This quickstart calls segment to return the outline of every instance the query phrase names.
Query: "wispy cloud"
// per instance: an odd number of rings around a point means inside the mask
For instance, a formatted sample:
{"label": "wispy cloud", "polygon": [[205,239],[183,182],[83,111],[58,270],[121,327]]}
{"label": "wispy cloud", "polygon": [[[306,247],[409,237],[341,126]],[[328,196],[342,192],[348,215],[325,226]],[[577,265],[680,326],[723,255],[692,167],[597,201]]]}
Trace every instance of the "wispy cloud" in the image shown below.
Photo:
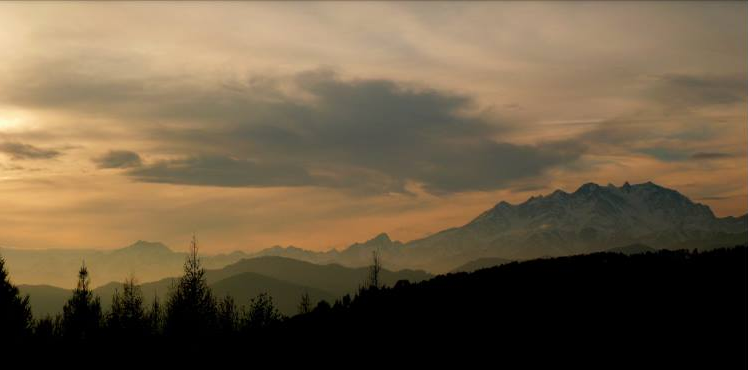
{"label": "wispy cloud", "polygon": [[62,154],[59,150],[39,148],[33,145],[17,142],[4,142],[0,144],[0,152],[10,156],[11,159],[18,160],[41,159],[49,159],[57,157]]}
{"label": "wispy cloud", "polygon": [[[223,81],[220,85],[198,86],[188,89],[171,81],[152,87],[145,81],[100,78],[95,81],[78,76],[79,71],[63,69],[25,90],[19,88],[8,99],[40,108],[75,111],[95,102],[98,114],[138,122],[129,125],[177,159],[160,160],[142,165],[139,156],[131,152],[111,152],[94,160],[99,168],[137,167],[124,173],[137,181],[219,186],[318,186],[376,193],[407,193],[406,184],[412,181],[433,194],[504,188],[513,181],[537,175],[556,166],[573,162],[586,148],[570,140],[519,145],[499,139],[511,123],[476,112],[477,106],[472,96],[388,79],[344,79],[330,69],[313,70],[285,76],[269,76],[244,80]],[[157,120],[169,120],[169,125],[152,124]]]}
{"label": "wispy cloud", "polygon": [[102,169],[127,168],[138,167],[142,165],[142,161],[140,155],[132,151],[122,150],[112,150],[104,154],[92,159],[98,168]]}
{"label": "wispy cloud", "polygon": [[149,3],[0,3],[0,22],[7,31],[0,50],[0,195],[0,221],[7,226],[1,243],[79,246],[81,242],[112,247],[145,237],[180,244],[185,230],[209,230],[210,240],[225,249],[285,242],[321,248],[344,244],[397,228],[393,238],[407,239],[465,222],[497,200],[520,201],[531,191],[575,188],[585,182],[653,181],[668,186],[694,182],[685,191],[690,196],[735,197],[707,200],[718,215],[743,214],[746,209],[746,129],[748,30],[746,2],[475,2],[430,4],[420,3],[304,3],[222,2],[178,6]]}
{"label": "wispy cloud", "polygon": [[733,155],[728,153],[712,152],[697,152],[699,153],[695,153],[689,158],[697,160],[709,160],[720,159],[731,158],[735,156]]}

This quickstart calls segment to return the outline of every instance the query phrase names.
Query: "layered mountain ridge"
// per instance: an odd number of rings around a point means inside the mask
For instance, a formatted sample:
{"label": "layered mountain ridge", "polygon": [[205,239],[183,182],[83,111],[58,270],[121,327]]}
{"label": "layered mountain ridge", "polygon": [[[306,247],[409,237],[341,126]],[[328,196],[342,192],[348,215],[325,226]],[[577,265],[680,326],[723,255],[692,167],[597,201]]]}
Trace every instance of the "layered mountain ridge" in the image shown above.
{"label": "layered mountain ridge", "polygon": [[[344,249],[321,252],[306,250],[295,246],[267,248],[253,253],[235,252],[227,254],[202,256],[203,263],[209,268],[219,268],[246,258],[270,256],[284,257],[319,264],[339,264],[350,268],[370,265],[373,251],[378,251],[385,266],[393,270],[420,269],[436,273],[448,272],[464,264],[483,258],[497,258],[513,260],[596,252],[631,245],[641,244],[655,249],[708,248],[748,243],[748,216],[718,218],[707,205],[693,202],[677,191],[649,182],[631,185],[627,182],[620,186],[587,183],[570,193],[559,189],[547,195],[534,196],[519,205],[502,201],[479,215],[465,225],[444,230],[424,238],[407,242],[394,241],[384,232],[367,241],[353,244]],[[132,273],[143,281],[151,281],[178,274],[181,270],[186,254],[171,250],[161,243],[138,241],[130,246],[112,251],[86,250],[24,250],[3,248],[0,252],[6,259],[16,281],[27,284],[52,284],[66,287],[74,283],[73,276],[83,259],[91,268],[92,277],[98,282],[120,281]]]}
{"label": "layered mountain ridge", "polygon": [[[593,183],[584,184],[572,193],[557,190],[548,195],[534,196],[522,203],[515,205],[502,201],[462,226],[441,231],[425,238],[404,243],[394,242],[384,235],[361,244],[355,244],[340,252],[317,253],[315,257],[354,266],[366,263],[371,259],[371,251],[378,250],[386,263],[396,268],[419,268],[434,272],[445,272],[467,262],[482,258],[524,259],[595,252],[635,244],[644,244],[657,249],[694,248],[708,248],[746,243],[748,236],[748,216],[717,218],[708,206],[693,202],[677,191],[649,182],[632,185],[627,182],[619,187],[611,184],[604,186]],[[275,249],[273,255],[283,255],[282,249]]]}

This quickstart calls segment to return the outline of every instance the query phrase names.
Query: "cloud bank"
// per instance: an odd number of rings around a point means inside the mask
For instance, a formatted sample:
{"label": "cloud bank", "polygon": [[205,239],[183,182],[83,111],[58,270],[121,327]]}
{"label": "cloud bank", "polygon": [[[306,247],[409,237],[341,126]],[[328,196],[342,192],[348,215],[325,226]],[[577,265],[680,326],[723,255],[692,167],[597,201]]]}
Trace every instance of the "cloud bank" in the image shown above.
{"label": "cloud bank", "polygon": [[0,144],[0,152],[4,153],[10,156],[10,158],[14,160],[41,159],[49,159],[57,157],[62,154],[60,151],[51,149],[45,149],[29,144],[17,142],[4,142]]}
{"label": "cloud bank", "polygon": [[111,150],[103,155],[92,159],[98,168],[103,169],[126,168],[138,167],[142,165],[141,157],[136,153],[132,151],[122,150]]}

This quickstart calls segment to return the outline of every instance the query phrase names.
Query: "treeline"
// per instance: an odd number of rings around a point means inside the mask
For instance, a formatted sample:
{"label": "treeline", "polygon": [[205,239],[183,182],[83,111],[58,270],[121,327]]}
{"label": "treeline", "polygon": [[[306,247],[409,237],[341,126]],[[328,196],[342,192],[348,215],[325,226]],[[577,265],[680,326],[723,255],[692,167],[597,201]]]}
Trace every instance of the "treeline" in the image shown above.
{"label": "treeline", "polygon": [[[134,342],[161,337],[168,337],[176,340],[217,337],[225,338],[246,335],[275,326],[284,319],[269,294],[263,293],[252,299],[244,305],[238,305],[231,296],[215,297],[208,285],[204,269],[200,263],[197,244],[193,238],[190,253],[185,263],[184,273],[170,290],[166,301],[162,302],[156,297],[152,304],[146,307],[142,291],[132,277],[125,280],[121,290],[115,291],[110,309],[106,311],[102,309],[100,298],[93,293],[86,264],[79,269],[77,285],[59,315],[33,320],[28,297],[21,297],[17,288],[10,283],[4,261],[0,256],[0,308],[2,316],[0,327],[3,341],[24,341],[36,344],[85,341],[92,342],[103,341],[107,342],[118,341]],[[311,301],[305,293],[300,299],[300,312],[310,311]]]}
{"label": "treeline", "polygon": [[663,251],[626,256],[618,253],[601,253],[517,262],[473,272],[442,275],[420,283],[399,282],[392,288],[365,289],[351,300],[343,300],[332,307],[318,307],[311,314],[293,316],[282,326],[282,339],[317,333],[334,333],[325,337],[336,346],[355,353],[369,352],[373,359],[399,357],[441,363],[456,360],[461,368],[484,366],[486,362],[520,368],[580,366],[599,368],[746,368],[746,263],[746,245],[727,249]]}
{"label": "treeline", "polygon": [[261,295],[241,306],[229,297],[214,297],[206,282],[194,244],[183,275],[165,300],[144,308],[142,295],[132,279],[125,282],[108,312],[103,312],[97,297],[92,296],[85,267],[80,270],[78,285],[60,317],[32,321],[27,298],[21,297],[2,271],[3,336],[65,344],[84,341],[99,348],[114,343],[127,343],[128,347],[148,352],[150,342],[159,344],[158,348],[175,344],[203,350],[220,350],[239,355],[248,349],[267,356],[271,353],[355,353],[375,360],[395,355],[432,361],[458,357],[463,365],[487,359],[530,367],[534,364],[596,363],[601,369],[624,364],[637,367],[687,367],[728,368],[745,366],[746,340],[746,246],[708,251],[664,251],[627,256],[615,252],[518,262],[472,272],[443,275],[420,283],[399,282],[392,287],[384,287],[378,281],[379,262],[375,255],[369,279],[354,296],[344,296],[332,303],[322,301],[315,304],[306,296],[300,298],[299,314],[287,318],[279,314],[268,295]]}

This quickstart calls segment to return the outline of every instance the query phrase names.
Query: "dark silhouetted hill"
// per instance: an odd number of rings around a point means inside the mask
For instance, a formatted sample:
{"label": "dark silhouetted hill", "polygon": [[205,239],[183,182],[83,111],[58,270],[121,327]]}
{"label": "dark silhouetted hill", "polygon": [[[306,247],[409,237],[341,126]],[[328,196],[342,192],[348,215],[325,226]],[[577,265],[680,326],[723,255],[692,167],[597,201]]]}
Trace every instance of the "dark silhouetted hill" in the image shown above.
{"label": "dark silhouetted hill", "polygon": [[[226,332],[204,331],[211,334],[186,340],[152,331],[143,340],[122,342],[105,330],[81,341],[57,336],[57,341],[45,342],[42,336],[23,348],[48,355],[83,348],[93,355],[112,359],[126,347],[128,359],[143,360],[148,355],[173,362],[186,362],[195,367],[203,360],[214,363],[222,359],[235,361],[249,354],[274,361],[321,359],[351,366],[348,357],[369,365],[385,366],[394,363],[453,364],[463,367],[492,366],[512,368],[684,368],[723,369],[744,368],[746,355],[746,246],[706,251],[666,250],[632,254],[607,252],[513,262],[480,270],[442,275],[416,283],[400,281],[389,287],[367,287],[350,296],[319,302],[311,311],[285,319]],[[274,287],[297,294],[302,290],[319,295],[308,285],[302,286],[252,272],[238,272],[211,283],[215,294],[243,295],[237,302],[258,293],[257,286]],[[270,305],[256,305],[251,323],[272,309]],[[287,268],[286,260],[274,259],[282,267]],[[252,262],[237,265],[251,268]],[[291,307],[293,299],[282,304]]]}
{"label": "dark silhouetted hill", "polygon": [[[220,269],[206,270],[206,277],[210,287],[219,286],[221,294],[229,294],[235,297],[239,305],[248,303],[238,298],[250,298],[252,293],[269,292],[278,303],[281,311],[287,315],[294,314],[302,292],[308,291],[312,299],[323,299],[328,300],[347,294],[353,294],[366,279],[368,274],[367,268],[348,268],[336,264],[322,265],[280,257],[258,257],[249,259],[244,259]],[[19,290],[24,294],[29,294],[31,306],[35,316],[54,315],[60,311],[71,290],[49,286],[19,285]],[[165,278],[160,280],[140,284],[145,304],[150,305],[156,295],[163,302],[166,298],[169,289],[176,278]],[[383,283],[393,285],[399,280],[407,280],[417,282],[433,277],[422,271],[405,270],[394,272],[385,269],[381,273]],[[106,309],[111,305],[112,298],[116,289],[122,290],[122,282],[110,282],[93,290],[101,299],[102,307]],[[243,277],[224,282],[224,280],[243,274]]]}
{"label": "dark silhouetted hill", "polygon": [[641,254],[603,253],[515,262],[474,272],[442,275],[417,284],[399,284],[393,288],[366,290],[349,302],[338,302],[332,306],[320,306],[310,314],[293,317],[278,334],[279,338],[315,333],[314,351],[329,348],[363,354],[369,349],[387,345],[388,352],[378,352],[378,357],[393,358],[404,357],[442,363],[447,360],[486,362],[521,368],[581,366],[599,368],[616,367],[695,368],[744,368],[746,352],[746,250],[745,246],[706,252],[671,251],[665,250]]}
{"label": "dark silhouetted hill", "polygon": [[473,272],[481,269],[488,268],[502,265],[513,261],[501,258],[493,257],[487,257],[485,258],[481,258],[467,263],[458,267],[451,271],[452,273],[465,272]]}
{"label": "dark silhouetted hill", "polygon": [[629,245],[620,247],[612,248],[606,251],[612,253],[620,253],[628,255],[644,253],[651,252],[655,252],[656,249],[646,245],[642,244],[633,244]]}
{"label": "dark silhouetted hill", "polygon": [[[217,281],[236,274],[247,272],[251,272],[300,285],[307,286],[329,292],[337,296],[355,292],[368,276],[368,268],[364,267],[358,268],[350,268],[335,264],[322,265],[281,257],[267,257],[247,258],[217,270],[208,270],[206,274],[209,281]],[[422,271],[409,270],[393,271],[383,269],[381,273],[382,283],[392,285],[399,280],[408,280],[412,282],[418,282],[432,277],[432,275]]]}
{"label": "dark silhouetted hill", "polygon": [[[74,275],[71,279],[70,271],[76,271],[83,260],[89,268],[92,284],[96,287],[111,281],[120,281],[131,275],[135,276],[141,281],[153,281],[177,275],[181,272],[187,253],[173,251],[161,243],[140,240],[130,245],[116,250],[96,250],[92,249],[64,250],[53,249],[33,250],[10,248],[0,248],[0,253],[6,258],[8,267],[19,284],[34,285],[46,284],[73,289],[75,282]],[[240,251],[228,254],[209,255],[201,257],[206,268],[220,268],[248,256]]]}
{"label": "dark silhouetted hill", "polygon": [[304,293],[308,293],[314,305],[321,300],[333,301],[336,297],[332,294],[322,290],[310,287],[295,284],[251,272],[243,272],[218,281],[210,285],[214,294],[218,297],[222,297],[228,295],[232,296],[239,305],[247,305],[250,300],[263,292],[270,294],[276,307],[285,315],[291,315],[296,314],[301,297]]}

